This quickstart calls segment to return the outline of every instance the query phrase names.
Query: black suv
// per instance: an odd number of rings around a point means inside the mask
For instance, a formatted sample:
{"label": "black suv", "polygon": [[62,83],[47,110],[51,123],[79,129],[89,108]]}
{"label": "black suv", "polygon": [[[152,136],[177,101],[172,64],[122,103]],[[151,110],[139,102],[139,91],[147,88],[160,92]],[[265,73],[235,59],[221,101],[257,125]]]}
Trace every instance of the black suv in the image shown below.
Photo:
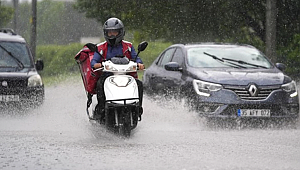
{"label": "black suv", "polygon": [[29,106],[34,105],[39,105],[43,103],[44,97],[44,85],[38,71],[43,69],[43,61],[39,60],[34,63],[34,59],[28,46],[24,38],[16,34],[13,30],[9,29],[1,29],[0,32],[0,105],[13,105],[17,104]]}

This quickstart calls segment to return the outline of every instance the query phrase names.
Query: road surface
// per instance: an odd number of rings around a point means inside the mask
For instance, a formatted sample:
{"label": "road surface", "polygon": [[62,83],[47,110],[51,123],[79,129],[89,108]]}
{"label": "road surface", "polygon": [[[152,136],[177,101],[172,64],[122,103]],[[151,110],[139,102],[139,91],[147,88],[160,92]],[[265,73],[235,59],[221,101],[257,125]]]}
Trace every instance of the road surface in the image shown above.
{"label": "road surface", "polygon": [[145,97],[143,118],[128,140],[107,132],[104,127],[88,121],[85,110],[86,97],[80,76],[60,84],[46,87],[46,101],[41,107],[34,109],[28,109],[24,111],[1,109],[0,122],[0,170],[82,170],[97,170],[101,169],[110,170],[125,170],[129,169],[158,170],[264,170],[300,170],[300,124],[297,129],[285,128],[246,128],[242,129],[222,128],[208,128],[203,120],[199,119],[197,114],[186,109],[182,103],[172,100],[168,101],[164,100],[156,101],[147,96]]}

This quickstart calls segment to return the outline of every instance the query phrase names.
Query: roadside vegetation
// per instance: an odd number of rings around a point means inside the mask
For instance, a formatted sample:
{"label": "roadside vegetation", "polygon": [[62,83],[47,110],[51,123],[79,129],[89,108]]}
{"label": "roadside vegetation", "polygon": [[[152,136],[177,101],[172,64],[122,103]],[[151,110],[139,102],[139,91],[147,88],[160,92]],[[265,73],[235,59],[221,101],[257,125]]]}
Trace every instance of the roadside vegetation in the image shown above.
{"label": "roadside vegetation", "polygon": [[[66,79],[71,76],[76,76],[80,75],[79,67],[74,58],[77,53],[82,49],[83,45],[78,43],[67,45],[47,45],[37,46],[36,59],[42,59],[45,65],[44,70],[40,72],[40,73],[43,78],[45,85],[51,85],[62,81]],[[155,42],[148,42],[148,46],[145,51],[141,52],[139,55],[142,59],[146,67],[150,66],[154,60],[162,51],[172,43],[164,42],[157,41]],[[139,70],[139,78],[142,79],[143,72]],[[138,43],[134,43],[134,47],[137,49]]]}

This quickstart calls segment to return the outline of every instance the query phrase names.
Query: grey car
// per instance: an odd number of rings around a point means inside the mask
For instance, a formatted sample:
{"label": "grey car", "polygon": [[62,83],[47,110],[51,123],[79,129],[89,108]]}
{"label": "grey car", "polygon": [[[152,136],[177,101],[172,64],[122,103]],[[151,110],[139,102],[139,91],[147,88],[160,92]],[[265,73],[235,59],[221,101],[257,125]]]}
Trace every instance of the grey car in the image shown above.
{"label": "grey car", "polygon": [[200,115],[205,117],[210,120],[217,119],[232,119],[236,120],[249,119],[275,119],[297,121],[299,116],[299,99],[297,89],[296,82],[284,73],[285,65],[281,63],[274,64],[260,51],[254,47],[249,45],[228,44],[218,43],[201,43],[197,44],[175,44],[164,50],[144,73],[143,80],[145,90],[147,94],[171,95],[181,98],[185,98],[190,108],[196,110]]}

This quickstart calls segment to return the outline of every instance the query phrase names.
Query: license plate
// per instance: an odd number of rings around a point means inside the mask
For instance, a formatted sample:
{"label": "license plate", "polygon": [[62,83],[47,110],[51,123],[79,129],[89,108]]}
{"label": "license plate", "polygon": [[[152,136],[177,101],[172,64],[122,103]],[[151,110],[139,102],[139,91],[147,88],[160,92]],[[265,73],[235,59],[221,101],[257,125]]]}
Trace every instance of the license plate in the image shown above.
{"label": "license plate", "polygon": [[0,95],[0,101],[6,102],[15,101],[19,101],[20,99],[19,100],[19,95]]}
{"label": "license plate", "polygon": [[238,109],[238,116],[241,117],[270,117],[270,110],[268,109]]}

